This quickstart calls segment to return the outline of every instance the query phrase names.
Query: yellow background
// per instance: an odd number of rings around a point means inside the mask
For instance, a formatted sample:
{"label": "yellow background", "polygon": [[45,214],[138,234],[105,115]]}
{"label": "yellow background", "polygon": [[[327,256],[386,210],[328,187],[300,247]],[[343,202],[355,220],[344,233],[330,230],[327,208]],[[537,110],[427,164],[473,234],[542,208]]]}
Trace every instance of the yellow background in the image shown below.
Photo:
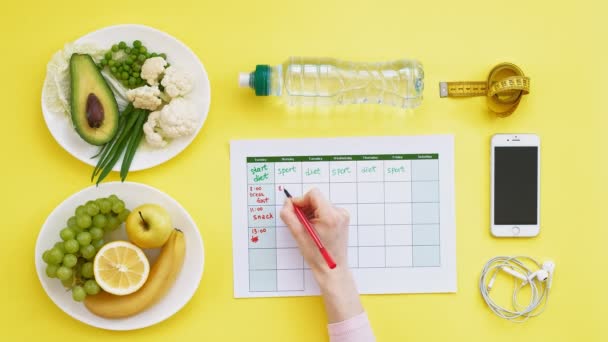
{"label": "yellow background", "polygon": [[[238,341],[326,341],[325,318],[320,298],[232,299],[231,207],[228,146],[231,139],[388,135],[455,134],[455,156],[458,294],[363,296],[363,301],[379,341],[477,340],[482,341],[608,341],[605,311],[608,300],[606,260],[608,232],[606,216],[608,124],[607,77],[608,12],[602,2],[582,0],[562,5],[555,1],[317,1],[55,1],[4,1],[0,13],[1,116],[0,145],[2,158],[0,207],[2,212],[0,334],[3,340],[76,340],[151,341],[155,340]],[[205,240],[206,256],[205,272],[199,289],[190,303],[172,318],[153,327],[133,332],[110,332],[89,327],[67,316],[49,300],[36,277],[33,259],[36,236],[47,215],[65,198],[89,185],[91,168],[66,153],[51,137],[41,116],[40,95],[47,60],[65,43],[98,28],[121,23],[140,23],[161,29],[183,41],[200,57],[210,75],[212,98],[209,116],[197,139],[182,154],[162,166],[129,175],[129,180],[149,184],[169,193],[193,215]],[[375,61],[411,57],[422,60],[426,73],[425,101],[415,113],[405,114],[383,107],[365,108],[351,107],[333,114],[291,114],[237,86],[237,72],[251,70],[256,63],[278,64],[291,55],[329,56],[360,61]],[[489,232],[489,169],[490,136],[498,132],[537,133],[542,141],[541,235],[532,239],[494,239]],[[548,309],[543,315],[522,325],[499,320],[484,306],[477,289],[478,272],[489,257],[504,254],[524,254],[556,260],[557,268]],[[459,100],[438,98],[439,80],[484,80],[492,66],[502,61],[516,62],[531,78],[532,90],[512,117],[500,119],[487,112],[483,98]]]}

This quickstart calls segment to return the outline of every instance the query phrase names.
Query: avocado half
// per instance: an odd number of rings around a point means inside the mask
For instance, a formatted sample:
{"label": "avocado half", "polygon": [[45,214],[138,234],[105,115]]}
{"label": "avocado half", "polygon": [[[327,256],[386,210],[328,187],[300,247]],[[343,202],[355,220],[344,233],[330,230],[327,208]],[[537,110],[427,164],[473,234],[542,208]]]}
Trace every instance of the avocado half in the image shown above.
{"label": "avocado half", "polygon": [[119,109],[113,93],[96,65],[90,55],[84,54],[72,54],[70,61],[71,95],[71,114],[74,127],[77,133],[87,142],[94,145],[103,145],[112,139],[117,132],[118,128]]}

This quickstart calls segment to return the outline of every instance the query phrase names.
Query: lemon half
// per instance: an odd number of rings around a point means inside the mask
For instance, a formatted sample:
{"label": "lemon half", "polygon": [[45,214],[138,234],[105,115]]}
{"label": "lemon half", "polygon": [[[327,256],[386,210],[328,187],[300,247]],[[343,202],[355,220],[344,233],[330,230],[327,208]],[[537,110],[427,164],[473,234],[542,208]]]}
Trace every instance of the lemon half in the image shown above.
{"label": "lemon half", "polygon": [[127,295],[137,291],[144,285],[148,277],[150,269],[149,261],[141,249],[130,242],[124,241],[115,241],[107,244],[102,247],[97,254],[94,261],[94,272],[95,280],[103,290],[111,294],[118,295]]}

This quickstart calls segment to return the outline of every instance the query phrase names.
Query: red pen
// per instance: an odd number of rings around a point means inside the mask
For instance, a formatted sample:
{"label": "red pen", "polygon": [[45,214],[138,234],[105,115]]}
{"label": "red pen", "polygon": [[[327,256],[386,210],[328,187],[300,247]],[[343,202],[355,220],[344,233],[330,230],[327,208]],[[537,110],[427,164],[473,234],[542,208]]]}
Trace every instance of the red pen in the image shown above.
{"label": "red pen", "polygon": [[[334,269],[337,265],[329,253],[325,248],[312,225],[308,220],[303,213],[300,208],[294,205],[294,208],[296,215],[301,223],[302,223],[318,248],[330,269]],[[284,192],[287,197],[292,198],[291,194],[284,188]]]}

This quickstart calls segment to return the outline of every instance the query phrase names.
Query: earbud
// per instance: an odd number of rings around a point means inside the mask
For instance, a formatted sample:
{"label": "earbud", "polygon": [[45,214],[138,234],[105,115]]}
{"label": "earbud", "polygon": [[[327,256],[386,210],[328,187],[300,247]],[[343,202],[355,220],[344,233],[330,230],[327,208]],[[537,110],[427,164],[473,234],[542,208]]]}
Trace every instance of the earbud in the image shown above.
{"label": "earbud", "polygon": [[549,259],[542,264],[542,268],[531,274],[527,276],[517,271],[510,267],[504,266],[500,267],[500,271],[501,270],[519,279],[523,282],[526,283],[534,281],[536,279],[541,282],[547,281],[547,287],[550,288],[555,267],[555,263]]}
{"label": "earbud", "polygon": [[529,281],[533,281],[534,279],[535,278],[542,282],[543,282],[549,278],[549,272],[543,269],[540,269],[532,274],[529,278]]}
{"label": "earbud", "polygon": [[542,265],[542,269],[546,271],[548,274],[547,288],[551,288],[551,286],[555,269],[556,265],[554,264],[556,263],[551,260],[546,260]]}

